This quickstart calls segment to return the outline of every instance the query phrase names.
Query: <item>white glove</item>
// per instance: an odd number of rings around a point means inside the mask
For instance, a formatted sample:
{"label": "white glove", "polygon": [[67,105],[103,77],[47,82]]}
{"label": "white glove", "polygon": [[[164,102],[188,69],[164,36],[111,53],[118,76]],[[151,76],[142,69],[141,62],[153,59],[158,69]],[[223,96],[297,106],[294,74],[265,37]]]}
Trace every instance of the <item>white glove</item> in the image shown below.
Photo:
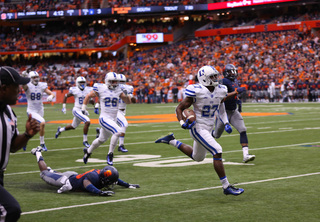
{"label": "white glove", "polygon": [[81,110],[83,114],[89,116],[89,113],[86,109],[87,106],[84,104],[82,104]]}
{"label": "white glove", "polygon": [[23,71],[21,75],[24,77],[29,77],[28,72],[27,71]]}
{"label": "white glove", "polygon": [[62,111],[65,115],[66,113],[66,104],[64,103],[63,106]]}
{"label": "white glove", "polygon": [[50,102],[53,100],[54,97],[55,96],[51,95],[47,97],[47,101]]}
{"label": "white glove", "polygon": [[132,189],[140,188],[139,184],[129,184],[129,187],[127,188]]}
{"label": "white glove", "polygon": [[62,193],[66,191],[68,191],[72,189],[72,185],[70,183],[69,179],[67,179],[65,184],[59,189],[58,188],[57,193]]}

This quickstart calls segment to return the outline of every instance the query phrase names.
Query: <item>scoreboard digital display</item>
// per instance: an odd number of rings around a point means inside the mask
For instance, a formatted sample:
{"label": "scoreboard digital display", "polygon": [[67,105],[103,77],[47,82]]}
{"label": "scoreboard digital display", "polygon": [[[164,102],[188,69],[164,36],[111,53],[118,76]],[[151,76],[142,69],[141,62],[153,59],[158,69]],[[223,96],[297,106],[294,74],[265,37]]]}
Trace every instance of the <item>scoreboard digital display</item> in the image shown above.
{"label": "scoreboard digital display", "polygon": [[137,34],[136,35],[136,43],[163,43],[164,41],[164,37],[163,33],[139,33]]}
{"label": "scoreboard digital display", "polygon": [[302,1],[300,0],[237,0],[235,1],[229,1],[216,3],[189,5],[163,6],[155,6],[133,7],[119,7],[113,8],[91,9],[74,9],[54,11],[46,11],[26,12],[4,13],[0,15],[1,20],[30,19],[41,19],[58,17],[75,16],[92,16],[99,15],[130,14],[162,13],[166,13],[187,12],[193,12],[208,11],[226,9],[242,7],[254,6],[266,4],[293,2]]}

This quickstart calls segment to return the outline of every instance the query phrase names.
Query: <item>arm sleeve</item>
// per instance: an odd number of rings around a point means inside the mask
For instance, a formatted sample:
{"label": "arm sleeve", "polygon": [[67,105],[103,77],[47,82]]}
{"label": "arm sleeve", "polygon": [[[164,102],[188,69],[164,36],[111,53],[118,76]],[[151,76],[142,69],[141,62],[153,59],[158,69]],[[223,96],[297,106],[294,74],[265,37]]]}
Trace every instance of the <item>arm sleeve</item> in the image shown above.
{"label": "arm sleeve", "polygon": [[101,190],[100,190],[93,185],[94,184],[90,184],[84,188],[86,189],[86,190],[92,193],[98,194],[101,193]]}
{"label": "arm sleeve", "polygon": [[123,186],[127,188],[130,186],[129,183],[122,181],[124,180],[118,179],[118,183],[117,184],[121,186]]}
{"label": "arm sleeve", "polygon": [[229,123],[227,115],[225,109],[225,105],[223,102],[221,105],[220,103],[219,112],[219,117],[223,124],[226,125],[224,124]]}

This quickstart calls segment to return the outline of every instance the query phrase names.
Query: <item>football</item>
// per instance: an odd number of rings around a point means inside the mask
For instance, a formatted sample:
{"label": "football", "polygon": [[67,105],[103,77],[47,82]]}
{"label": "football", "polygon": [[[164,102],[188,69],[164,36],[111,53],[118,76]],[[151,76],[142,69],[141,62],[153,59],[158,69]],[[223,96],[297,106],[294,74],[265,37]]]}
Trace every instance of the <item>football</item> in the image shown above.
{"label": "football", "polygon": [[182,113],[183,117],[183,119],[185,122],[188,118],[189,119],[189,123],[191,123],[196,120],[196,116],[195,112],[191,109],[185,109],[185,111],[184,109]]}

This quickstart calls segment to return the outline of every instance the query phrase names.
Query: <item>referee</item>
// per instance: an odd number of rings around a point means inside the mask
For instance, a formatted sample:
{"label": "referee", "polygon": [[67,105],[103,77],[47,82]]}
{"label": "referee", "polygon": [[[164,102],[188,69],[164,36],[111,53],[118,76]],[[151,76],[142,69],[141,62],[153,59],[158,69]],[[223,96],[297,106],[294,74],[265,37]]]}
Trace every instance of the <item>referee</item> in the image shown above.
{"label": "referee", "polygon": [[19,91],[19,85],[26,85],[30,80],[30,78],[22,77],[13,67],[3,66],[0,69],[0,221],[16,221],[20,218],[21,210],[20,206],[16,199],[4,188],[4,172],[7,166],[10,152],[14,153],[27,144],[28,140],[36,134],[39,130],[39,123],[29,115],[28,119],[26,123],[26,128],[24,134],[19,134],[17,127],[17,118],[10,106],[16,104]]}

